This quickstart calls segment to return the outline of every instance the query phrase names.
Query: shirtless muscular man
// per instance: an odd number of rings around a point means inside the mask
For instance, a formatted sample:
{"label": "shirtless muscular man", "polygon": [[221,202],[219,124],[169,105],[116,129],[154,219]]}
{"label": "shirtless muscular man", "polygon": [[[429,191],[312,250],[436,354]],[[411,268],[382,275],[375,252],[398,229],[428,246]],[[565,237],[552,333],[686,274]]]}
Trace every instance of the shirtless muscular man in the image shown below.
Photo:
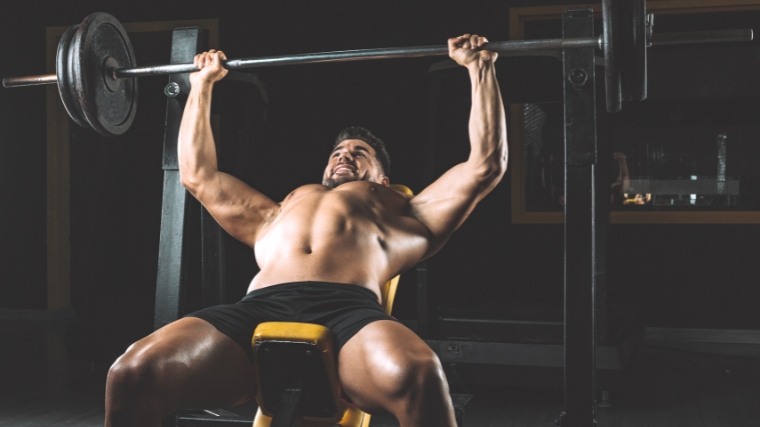
{"label": "shirtless muscular man", "polygon": [[494,68],[496,53],[478,49],[487,41],[484,37],[466,35],[448,40],[450,58],[468,69],[472,86],[472,108],[469,124],[470,158],[452,168],[413,198],[389,188],[389,161],[382,142],[363,128],[350,128],[341,133],[324,170],[323,183],[299,186],[279,204],[237,179],[219,171],[210,123],[210,107],[213,84],[225,76],[222,51],[212,51],[196,55],[195,62],[200,71],[190,75],[191,87],[179,134],[179,157],[182,182],[229,234],[253,248],[260,271],[251,282],[247,295],[236,304],[206,308],[166,326],[132,345],[114,364],[108,374],[106,397],[106,426],[159,426],[164,415],[183,408],[226,407],[242,404],[255,396],[250,342],[255,325],[264,321],[301,321],[326,325],[335,333],[338,350],[338,369],[343,393],[362,410],[371,413],[382,408],[393,414],[403,426],[455,426],[454,415],[443,370],[434,352],[416,334],[382,312],[379,302],[381,284],[436,253],[476,206],[499,182],[507,168],[506,119]]}

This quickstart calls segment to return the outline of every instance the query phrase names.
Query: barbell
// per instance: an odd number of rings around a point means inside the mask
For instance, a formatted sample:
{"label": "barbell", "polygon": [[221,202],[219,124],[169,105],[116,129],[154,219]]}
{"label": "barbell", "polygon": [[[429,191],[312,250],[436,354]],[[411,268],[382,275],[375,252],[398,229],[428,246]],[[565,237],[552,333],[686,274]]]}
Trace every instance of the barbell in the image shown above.
{"label": "barbell", "polygon": [[[99,12],[88,15],[80,24],[68,28],[61,37],[57,50],[55,74],[8,78],[2,79],[5,88],[35,85],[56,84],[64,107],[74,122],[86,128],[90,128],[105,136],[117,136],[127,131],[132,123],[136,112],[138,87],[136,77],[193,72],[199,70],[193,63],[137,67],[133,50],[126,32],[117,19],[106,13]],[[503,53],[514,53],[566,49],[595,48],[604,52],[606,99],[607,111],[619,112],[623,100],[645,100],[647,95],[647,48],[653,45],[748,41],[753,39],[752,29],[680,33],[653,34],[653,16],[645,11],[645,0],[602,0],[603,33],[598,37],[563,39],[547,39],[489,42],[481,48]],[[284,65],[397,58],[440,56],[448,54],[448,45],[433,46],[369,49],[301,54],[226,60],[223,66],[230,70]]]}

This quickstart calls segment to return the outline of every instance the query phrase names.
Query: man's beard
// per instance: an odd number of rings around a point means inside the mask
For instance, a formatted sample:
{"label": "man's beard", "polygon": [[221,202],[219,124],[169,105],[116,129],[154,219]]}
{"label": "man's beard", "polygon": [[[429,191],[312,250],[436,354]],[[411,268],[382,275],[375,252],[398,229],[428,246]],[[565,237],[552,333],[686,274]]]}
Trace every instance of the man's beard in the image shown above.
{"label": "man's beard", "polygon": [[349,176],[341,176],[336,179],[332,178],[323,179],[322,185],[326,186],[333,189],[347,182],[362,181],[377,182],[372,177],[362,180],[357,174],[352,174]]}
{"label": "man's beard", "polygon": [[350,176],[342,176],[336,179],[332,178],[328,178],[323,180],[322,184],[330,188],[335,188],[342,184],[349,182],[358,181],[358,177],[354,175]]}

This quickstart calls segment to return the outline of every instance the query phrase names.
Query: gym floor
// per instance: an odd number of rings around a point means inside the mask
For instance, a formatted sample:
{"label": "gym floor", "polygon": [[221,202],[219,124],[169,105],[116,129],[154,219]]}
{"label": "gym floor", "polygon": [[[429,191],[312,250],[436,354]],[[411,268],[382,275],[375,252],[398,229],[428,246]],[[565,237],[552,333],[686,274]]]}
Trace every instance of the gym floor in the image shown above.
{"label": "gym floor", "polygon": [[[623,390],[612,397],[612,408],[598,408],[597,417],[599,427],[672,427],[676,426],[735,427],[757,427],[760,416],[760,364],[757,359],[689,352],[653,347],[641,347],[627,373]],[[104,372],[79,374],[66,385],[55,387],[40,381],[24,390],[2,390],[0,397],[0,426],[27,427],[52,427],[57,426],[98,427],[103,425]],[[465,409],[465,423],[466,427],[552,426],[563,405],[562,390],[469,386],[469,391],[475,396]],[[372,427],[398,426],[393,417],[386,414],[373,417]],[[251,408],[243,408],[242,412],[250,412]]]}

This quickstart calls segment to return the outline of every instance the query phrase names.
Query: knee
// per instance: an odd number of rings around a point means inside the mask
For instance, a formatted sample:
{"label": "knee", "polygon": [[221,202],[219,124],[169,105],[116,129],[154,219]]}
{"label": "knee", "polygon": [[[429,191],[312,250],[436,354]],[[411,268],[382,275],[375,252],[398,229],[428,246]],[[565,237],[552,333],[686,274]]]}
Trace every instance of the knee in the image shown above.
{"label": "knee", "polygon": [[425,349],[429,351],[417,352],[408,356],[397,372],[394,379],[391,394],[400,397],[410,398],[443,394],[448,394],[448,386],[442,366],[436,354],[428,349]]}
{"label": "knee", "polygon": [[401,372],[395,389],[391,391],[386,409],[393,413],[402,425],[437,426],[455,426],[454,413],[449,394],[449,389],[443,369],[438,358],[433,352],[429,351],[422,354],[415,354]]}
{"label": "knee", "polygon": [[147,352],[136,352],[131,349],[116,360],[109,370],[107,380],[107,403],[111,406],[121,407],[138,405],[140,401],[152,399],[156,393],[156,385],[160,382],[158,364]]}
{"label": "knee", "polygon": [[166,402],[167,396],[158,389],[161,381],[160,374],[160,365],[155,357],[151,356],[149,351],[133,351],[132,347],[111,366],[108,373],[106,389],[106,426],[156,425],[164,414],[171,412],[170,402]]}

